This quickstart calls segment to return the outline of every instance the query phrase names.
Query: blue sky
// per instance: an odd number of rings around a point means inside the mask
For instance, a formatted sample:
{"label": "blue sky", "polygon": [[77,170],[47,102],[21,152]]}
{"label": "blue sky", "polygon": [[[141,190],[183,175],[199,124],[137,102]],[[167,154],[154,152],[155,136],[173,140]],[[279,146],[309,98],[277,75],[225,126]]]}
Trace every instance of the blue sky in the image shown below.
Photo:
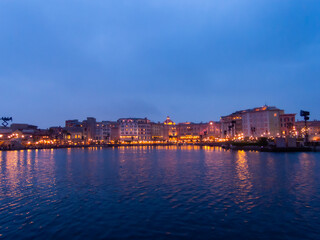
{"label": "blue sky", "polygon": [[220,115],[225,115],[237,110],[260,106],[265,104],[278,106],[288,112],[298,113],[302,108],[311,111],[311,119],[320,119],[320,1],[316,0],[249,0],[202,0],[120,0],[112,1],[76,0],[34,1],[0,0],[0,92],[1,107],[0,115],[13,117],[15,122],[26,122],[45,127],[64,124],[65,119],[83,119],[89,115],[101,120],[115,120],[121,117],[147,117],[155,121],[163,121],[168,114],[177,122],[219,120]]}

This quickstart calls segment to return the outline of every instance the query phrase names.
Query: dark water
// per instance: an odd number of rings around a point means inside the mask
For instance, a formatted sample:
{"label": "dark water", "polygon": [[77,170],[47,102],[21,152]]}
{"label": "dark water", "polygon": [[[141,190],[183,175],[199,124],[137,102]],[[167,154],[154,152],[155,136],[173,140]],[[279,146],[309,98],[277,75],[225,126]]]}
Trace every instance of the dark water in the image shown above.
{"label": "dark water", "polygon": [[71,149],[0,152],[0,238],[17,239],[320,239],[320,153],[292,153],[284,154],[248,152],[226,152],[218,148],[170,147],[166,148],[136,147],[113,149]]}

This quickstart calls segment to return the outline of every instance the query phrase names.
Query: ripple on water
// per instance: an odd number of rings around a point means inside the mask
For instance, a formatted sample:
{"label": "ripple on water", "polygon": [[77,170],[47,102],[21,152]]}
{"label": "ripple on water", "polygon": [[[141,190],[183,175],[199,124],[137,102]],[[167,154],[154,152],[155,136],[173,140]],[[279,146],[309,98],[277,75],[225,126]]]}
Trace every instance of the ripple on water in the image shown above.
{"label": "ripple on water", "polygon": [[318,153],[307,153],[281,154],[246,152],[227,152],[217,148],[181,148],[177,147],[161,148],[143,148],[50,150],[7,152],[1,155],[0,170],[0,236],[10,239],[63,239],[67,238],[82,239],[214,239],[317,239],[320,234],[320,166]]}

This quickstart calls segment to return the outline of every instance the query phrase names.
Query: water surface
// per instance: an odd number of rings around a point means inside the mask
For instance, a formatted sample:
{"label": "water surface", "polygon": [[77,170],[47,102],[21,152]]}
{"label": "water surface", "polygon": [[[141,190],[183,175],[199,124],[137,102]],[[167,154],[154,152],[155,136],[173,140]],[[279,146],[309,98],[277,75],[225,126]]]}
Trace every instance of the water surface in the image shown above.
{"label": "water surface", "polygon": [[320,239],[320,153],[266,153],[235,151],[225,151],[220,148],[180,147],[132,147],[108,149],[97,148],[83,149],[33,150],[22,151],[0,152],[0,238],[15,239],[174,239]]}

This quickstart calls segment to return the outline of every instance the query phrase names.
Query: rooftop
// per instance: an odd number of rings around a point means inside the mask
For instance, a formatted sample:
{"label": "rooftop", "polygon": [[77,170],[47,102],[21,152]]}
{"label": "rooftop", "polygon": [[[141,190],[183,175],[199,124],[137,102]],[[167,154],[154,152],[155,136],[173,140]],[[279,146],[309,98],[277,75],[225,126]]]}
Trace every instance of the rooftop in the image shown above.
{"label": "rooftop", "polygon": [[223,117],[221,118],[235,115],[244,114],[242,113],[252,112],[267,111],[278,110],[282,110],[274,106],[263,105],[265,106],[259,107],[258,107],[250,109],[243,110],[237,111],[231,114],[226,116],[221,116]]}

